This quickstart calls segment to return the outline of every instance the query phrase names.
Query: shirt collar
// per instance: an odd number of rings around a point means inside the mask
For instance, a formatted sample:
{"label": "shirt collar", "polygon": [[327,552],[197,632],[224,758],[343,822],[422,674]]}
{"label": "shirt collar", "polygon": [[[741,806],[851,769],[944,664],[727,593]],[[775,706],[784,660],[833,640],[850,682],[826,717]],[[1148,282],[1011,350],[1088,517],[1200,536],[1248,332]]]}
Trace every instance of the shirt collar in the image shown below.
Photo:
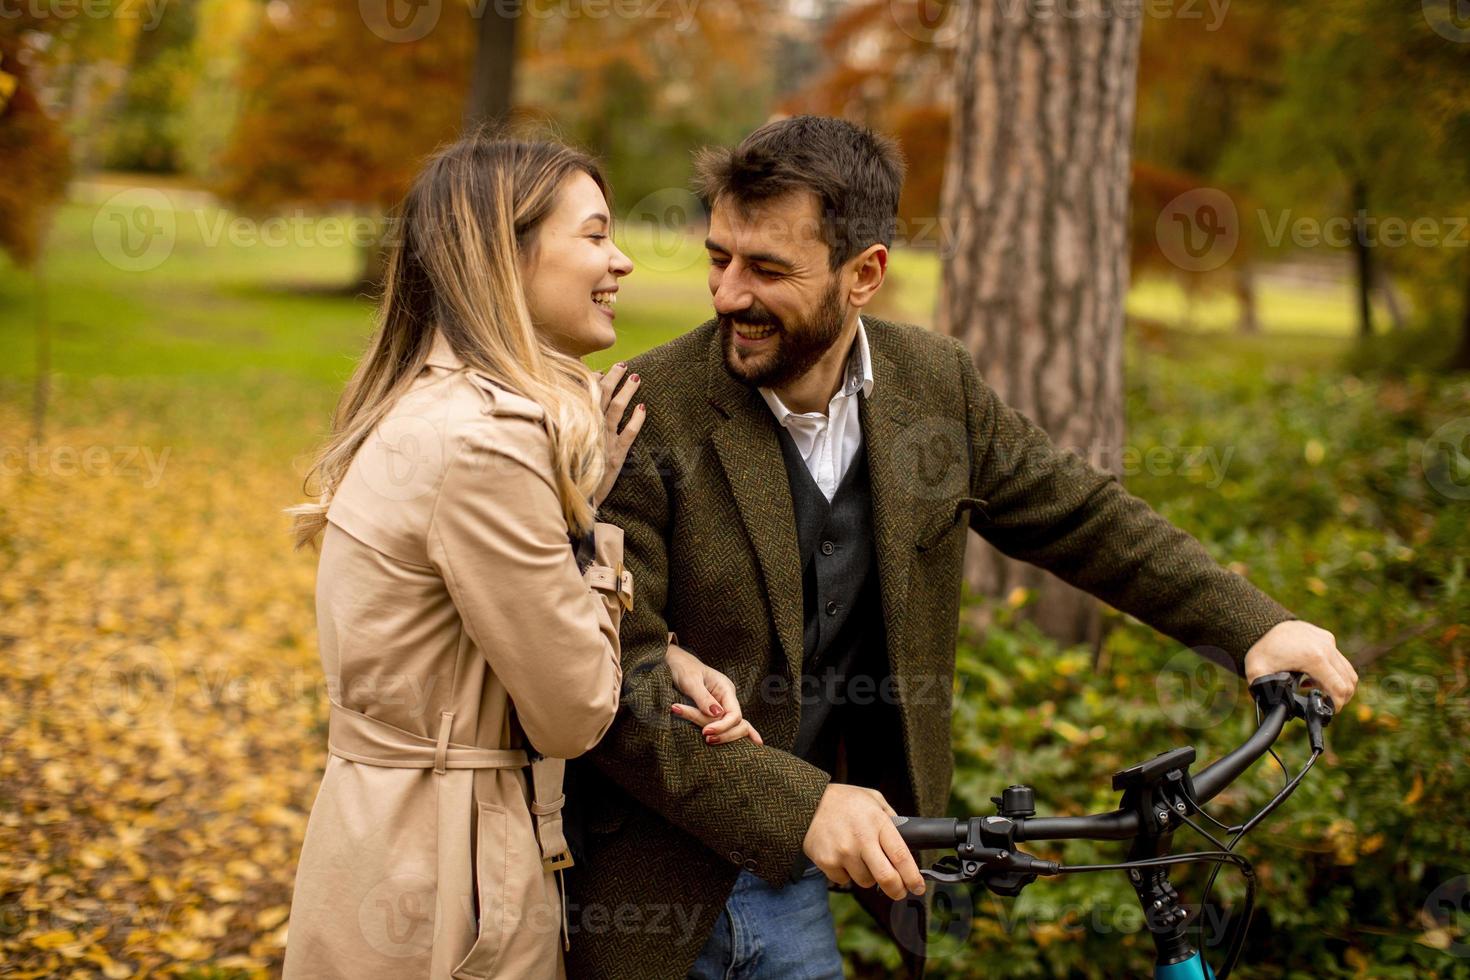
{"label": "shirt collar", "polygon": [[[862,318],[858,317],[856,338],[844,370],[844,383],[834,398],[854,396],[860,391],[865,398],[870,398],[874,384],[870,351]],[[788,426],[789,417],[797,414],[788,409],[772,389],[761,387],[759,392],[781,425]]]}

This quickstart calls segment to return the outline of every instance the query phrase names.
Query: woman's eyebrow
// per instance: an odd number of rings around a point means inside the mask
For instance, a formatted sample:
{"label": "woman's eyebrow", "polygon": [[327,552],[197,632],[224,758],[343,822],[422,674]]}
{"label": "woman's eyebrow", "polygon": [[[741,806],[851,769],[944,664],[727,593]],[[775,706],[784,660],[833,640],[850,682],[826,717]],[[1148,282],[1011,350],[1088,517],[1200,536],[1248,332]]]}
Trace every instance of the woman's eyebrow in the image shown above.
{"label": "woman's eyebrow", "polygon": [[608,225],[610,221],[609,216],[600,212],[595,212],[584,218],[584,225],[590,222],[596,222],[604,225]]}

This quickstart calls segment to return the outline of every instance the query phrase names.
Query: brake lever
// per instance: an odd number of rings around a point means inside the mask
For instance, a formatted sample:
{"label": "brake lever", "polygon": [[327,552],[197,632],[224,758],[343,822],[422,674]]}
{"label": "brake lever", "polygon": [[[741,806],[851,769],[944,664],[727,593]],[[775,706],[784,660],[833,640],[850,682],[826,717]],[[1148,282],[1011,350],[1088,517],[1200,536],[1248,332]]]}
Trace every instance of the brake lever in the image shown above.
{"label": "brake lever", "polygon": [[1307,725],[1310,743],[1315,754],[1325,750],[1324,730],[1335,714],[1334,702],[1319,688],[1315,687],[1302,691],[1307,676],[1300,672],[1279,672],[1258,678],[1251,685],[1252,694],[1263,710],[1285,702],[1290,704],[1292,717],[1302,718]]}
{"label": "brake lever", "polygon": [[1314,755],[1325,751],[1324,729],[1330,722],[1335,713],[1332,700],[1319,689],[1312,689],[1306,697],[1305,715],[1310,741]]}

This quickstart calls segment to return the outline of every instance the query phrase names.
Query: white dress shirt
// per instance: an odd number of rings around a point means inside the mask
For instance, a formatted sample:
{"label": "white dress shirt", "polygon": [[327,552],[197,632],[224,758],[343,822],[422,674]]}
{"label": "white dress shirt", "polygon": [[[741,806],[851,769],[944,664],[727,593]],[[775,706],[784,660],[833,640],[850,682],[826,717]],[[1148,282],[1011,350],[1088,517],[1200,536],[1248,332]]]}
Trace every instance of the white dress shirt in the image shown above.
{"label": "white dress shirt", "polygon": [[790,434],[815,482],[830,501],[861,444],[858,393],[870,398],[874,382],[867,339],[863,323],[859,316],[855,340],[845,368],[843,384],[829,402],[826,412],[795,413],[789,410],[772,390],[762,387],[758,389],[778,421]]}

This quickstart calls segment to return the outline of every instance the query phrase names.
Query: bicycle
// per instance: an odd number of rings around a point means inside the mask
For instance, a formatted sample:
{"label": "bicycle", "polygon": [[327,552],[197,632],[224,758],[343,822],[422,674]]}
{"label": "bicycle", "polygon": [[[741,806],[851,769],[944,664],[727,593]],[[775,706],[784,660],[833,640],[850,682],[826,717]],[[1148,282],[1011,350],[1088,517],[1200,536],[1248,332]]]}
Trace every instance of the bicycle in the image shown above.
{"label": "bicycle", "polygon": [[[1143,907],[1145,921],[1156,946],[1155,980],[1227,980],[1240,955],[1254,906],[1255,876],[1250,862],[1233,851],[1237,843],[1291,795],[1324,750],[1324,730],[1335,712],[1331,700],[1316,688],[1302,693],[1303,674],[1279,673],[1260,678],[1250,686],[1258,714],[1258,730],[1241,745],[1192,777],[1188,770],[1197,758],[1193,747],[1178,747],[1114,774],[1113,789],[1123,793],[1118,810],[1074,817],[1036,817],[1032,787],[1013,784],[996,797],[997,815],[970,819],[895,817],[900,834],[912,849],[955,849],[921,874],[929,880],[947,883],[979,883],[998,896],[1014,897],[1039,877],[1125,870]],[[1227,864],[1241,869],[1246,881],[1245,903],[1219,971],[1213,971],[1187,937],[1191,917],[1169,880],[1170,868],[1186,864],[1214,864],[1200,908],[1204,908],[1218,871]],[[1306,722],[1312,754],[1296,775],[1255,815],[1240,825],[1227,827],[1202,809],[1268,752],[1287,770],[1272,748],[1288,721],[1299,718]],[[1072,865],[1044,860],[1017,849],[1020,842],[1082,840],[1132,840],[1126,861],[1112,864]],[[1174,831],[1186,825],[1216,845],[1214,850],[1170,854]],[[1231,837],[1225,844],[1191,817],[1199,813]]]}

